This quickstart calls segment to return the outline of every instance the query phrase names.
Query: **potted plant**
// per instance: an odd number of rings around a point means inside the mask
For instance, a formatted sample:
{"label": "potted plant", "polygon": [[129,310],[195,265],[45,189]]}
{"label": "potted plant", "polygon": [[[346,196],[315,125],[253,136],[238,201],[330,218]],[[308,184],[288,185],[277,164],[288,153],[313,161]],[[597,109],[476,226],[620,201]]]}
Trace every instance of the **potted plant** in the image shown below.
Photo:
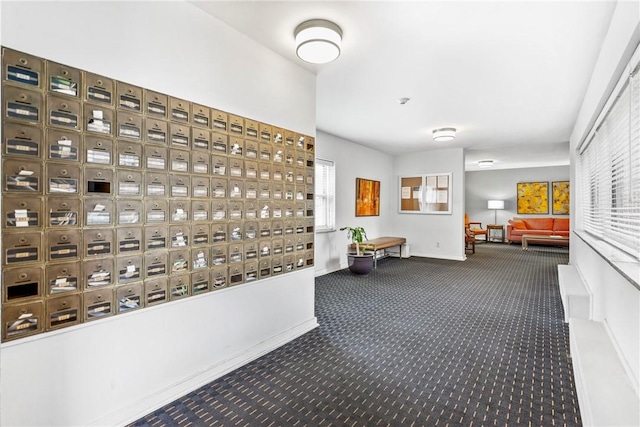
{"label": "potted plant", "polygon": [[363,227],[341,227],[341,231],[347,230],[347,236],[356,247],[356,253],[349,252],[347,255],[349,268],[352,273],[360,275],[364,275],[369,274],[373,267],[373,260],[374,252],[366,252],[367,245],[362,242],[367,239],[366,232]]}

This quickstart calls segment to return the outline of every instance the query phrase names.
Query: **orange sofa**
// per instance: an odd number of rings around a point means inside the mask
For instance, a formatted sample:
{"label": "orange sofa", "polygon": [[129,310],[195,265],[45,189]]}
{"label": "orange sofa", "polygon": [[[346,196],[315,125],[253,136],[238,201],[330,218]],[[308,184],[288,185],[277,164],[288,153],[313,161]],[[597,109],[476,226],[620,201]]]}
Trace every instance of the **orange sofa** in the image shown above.
{"label": "orange sofa", "polygon": [[509,220],[507,226],[507,233],[506,238],[509,243],[522,241],[522,235],[540,235],[544,236],[551,235],[556,235],[568,237],[570,232],[569,223],[569,218],[556,218],[552,217],[546,218],[520,218],[516,217]]}

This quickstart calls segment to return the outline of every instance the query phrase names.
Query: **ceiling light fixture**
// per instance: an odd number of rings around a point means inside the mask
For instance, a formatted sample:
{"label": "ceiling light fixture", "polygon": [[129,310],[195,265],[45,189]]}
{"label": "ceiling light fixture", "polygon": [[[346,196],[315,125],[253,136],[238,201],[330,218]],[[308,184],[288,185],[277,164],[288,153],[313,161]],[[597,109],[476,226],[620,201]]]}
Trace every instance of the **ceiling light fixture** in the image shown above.
{"label": "ceiling light fixture", "polygon": [[456,129],[454,128],[439,128],[441,129],[437,129],[433,130],[433,139],[436,141],[440,142],[449,141],[455,139],[456,135]]}
{"label": "ceiling light fixture", "polygon": [[478,161],[478,166],[481,168],[489,168],[493,166],[494,161],[492,160],[480,160],[482,161]]}
{"label": "ceiling light fixture", "polygon": [[304,61],[315,64],[321,64],[331,62],[339,57],[341,50],[342,29],[334,23],[323,19],[313,19],[302,23],[295,29],[294,33],[296,44],[296,53],[298,57]]}

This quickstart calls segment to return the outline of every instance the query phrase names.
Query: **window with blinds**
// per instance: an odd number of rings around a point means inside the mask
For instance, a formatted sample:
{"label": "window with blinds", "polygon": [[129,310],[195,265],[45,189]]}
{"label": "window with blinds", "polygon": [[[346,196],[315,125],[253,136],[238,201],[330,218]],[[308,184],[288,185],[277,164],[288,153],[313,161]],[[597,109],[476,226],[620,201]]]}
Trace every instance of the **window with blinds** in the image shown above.
{"label": "window with blinds", "polygon": [[586,232],[630,254],[640,260],[640,71],[639,55],[637,51],[608,102],[598,121],[580,149],[579,165],[582,226]]}
{"label": "window with blinds", "polygon": [[327,231],[331,231],[335,229],[335,162],[328,160],[316,159],[315,168],[315,227],[317,232]]}

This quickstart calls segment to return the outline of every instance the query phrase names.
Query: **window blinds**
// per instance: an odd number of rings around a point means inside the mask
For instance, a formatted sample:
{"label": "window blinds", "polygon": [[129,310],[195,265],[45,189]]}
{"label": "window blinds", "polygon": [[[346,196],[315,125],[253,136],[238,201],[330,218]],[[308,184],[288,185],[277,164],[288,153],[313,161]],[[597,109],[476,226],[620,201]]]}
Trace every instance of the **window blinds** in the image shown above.
{"label": "window blinds", "polygon": [[315,195],[315,223],[316,231],[327,231],[335,229],[335,162],[328,160],[316,159],[315,178],[316,182]]}
{"label": "window blinds", "polygon": [[640,259],[640,74],[638,70],[638,55],[634,55],[633,69],[630,65],[607,103],[608,108],[580,151],[580,181],[582,223],[585,231]]}

